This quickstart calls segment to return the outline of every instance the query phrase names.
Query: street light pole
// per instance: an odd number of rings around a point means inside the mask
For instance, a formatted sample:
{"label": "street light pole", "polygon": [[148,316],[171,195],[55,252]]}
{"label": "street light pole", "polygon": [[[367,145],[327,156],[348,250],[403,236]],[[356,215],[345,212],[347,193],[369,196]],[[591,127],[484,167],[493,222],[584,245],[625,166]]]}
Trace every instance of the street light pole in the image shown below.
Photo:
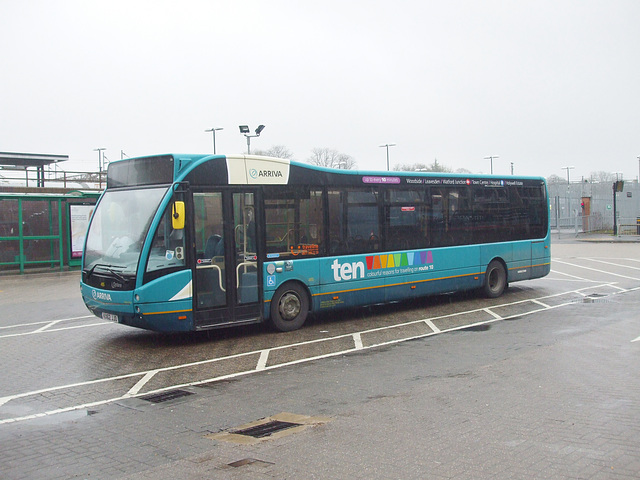
{"label": "street light pole", "polygon": [[484,157],[484,159],[490,159],[491,161],[491,168],[490,173],[493,174],[493,159],[495,158],[499,158],[499,156],[497,155],[494,155],[490,156]]}
{"label": "street light pole", "polygon": [[570,184],[570,179],[569,172],[570,170],[576,168],[573,166],[569,166],[565,167],[562,167],[562,169],[566,169],[567,171],[567,184]]}
{"label": "street light pole", "polygon": [[102,152],[107,149],[103,147],[102,148],[98,148],[94,149],[94,151],[98,151],[99,163],[99,173],[103,172],[102,171]]}
{"label": "street light pole", "polygon": [[382,148],[386,148],[386,153],[387,167],[387,171],[390,171],[389,152],[389,147],[396,146],[396,144],[394,143],[388,143],[386,144],[378,146]]}
{"label": "street light pole", "polygon": [[213,146],[214,156],[216,153],[216,137],[215,132],[224,129],[221,127],[213,127],[210,129],[205,130],[205,132],[212,132],[213,140]]}

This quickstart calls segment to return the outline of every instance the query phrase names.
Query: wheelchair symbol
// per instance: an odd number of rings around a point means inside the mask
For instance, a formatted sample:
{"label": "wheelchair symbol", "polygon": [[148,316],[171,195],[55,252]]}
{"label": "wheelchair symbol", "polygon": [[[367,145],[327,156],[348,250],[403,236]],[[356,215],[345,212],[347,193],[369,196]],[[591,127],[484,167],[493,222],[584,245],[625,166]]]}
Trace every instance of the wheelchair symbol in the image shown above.
{"label": "wheelchair symbol", "polygon": [[272,287],[276,285],[276,279],[275,275],[269,275],[271,276],[267,276],[267,286]]}

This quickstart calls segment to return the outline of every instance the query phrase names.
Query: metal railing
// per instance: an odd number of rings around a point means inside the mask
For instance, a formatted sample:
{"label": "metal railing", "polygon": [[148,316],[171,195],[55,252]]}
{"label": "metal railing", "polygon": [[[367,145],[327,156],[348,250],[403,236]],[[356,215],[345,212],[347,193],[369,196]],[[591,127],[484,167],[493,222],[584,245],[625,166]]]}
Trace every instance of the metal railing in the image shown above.
{"label": "metal railing", "polygon": [[[613,215],[605,215],[595,214],[587,216],[583,215],[578,215],[570,217],[560,217],[551,219],[551,229],[563,233],[572,233],[576,234],[585,233],[600,233],[613,235],[614,226]],[[617,236],[628,235],[640,235],[640,217],[617,217]]]}
{"label": "metal railing", "polygon": [[84,190],[102,190],[106,185],[106,171],[100,172],[63,171],[61,170],[45,172],[44,178],[38,178],[38,173],[36,170],[8,168],[0,168],[0,186],[13,187],[45,187],[74,188]]}

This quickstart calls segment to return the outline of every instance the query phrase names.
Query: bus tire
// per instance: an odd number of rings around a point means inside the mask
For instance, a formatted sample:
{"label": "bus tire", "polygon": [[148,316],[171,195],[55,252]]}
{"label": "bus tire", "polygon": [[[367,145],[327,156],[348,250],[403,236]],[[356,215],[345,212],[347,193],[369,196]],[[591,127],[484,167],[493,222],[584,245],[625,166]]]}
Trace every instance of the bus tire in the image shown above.
{"label": "bus tire", "polygon": [[270,324],[277,330],[283,332],[299,329],[305,323],[309,310],[309,297],[304,287],[298,283],[291,282],[281,285],[276,291],[271,301],[270,314]]}
{"label": "bus tire", "polygon": [[483,290],[485,295],[490,298],[496,298],[502,295],[506,288],[507,284],[507,277],[505,268],[502,262],[498,260],[492,260],[489,264],[486,271],[485,276]]}

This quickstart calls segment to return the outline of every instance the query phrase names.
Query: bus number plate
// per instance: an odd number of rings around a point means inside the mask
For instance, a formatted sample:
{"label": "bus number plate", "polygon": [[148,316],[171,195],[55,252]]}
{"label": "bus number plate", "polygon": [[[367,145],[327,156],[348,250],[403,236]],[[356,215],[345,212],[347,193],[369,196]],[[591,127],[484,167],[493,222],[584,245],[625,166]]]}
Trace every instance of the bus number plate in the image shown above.
{"label": "bus number plate", "polygon": [[118,321],[118,317],[117,315],[104,312],[102,314],[102,319],[117,323]]}

